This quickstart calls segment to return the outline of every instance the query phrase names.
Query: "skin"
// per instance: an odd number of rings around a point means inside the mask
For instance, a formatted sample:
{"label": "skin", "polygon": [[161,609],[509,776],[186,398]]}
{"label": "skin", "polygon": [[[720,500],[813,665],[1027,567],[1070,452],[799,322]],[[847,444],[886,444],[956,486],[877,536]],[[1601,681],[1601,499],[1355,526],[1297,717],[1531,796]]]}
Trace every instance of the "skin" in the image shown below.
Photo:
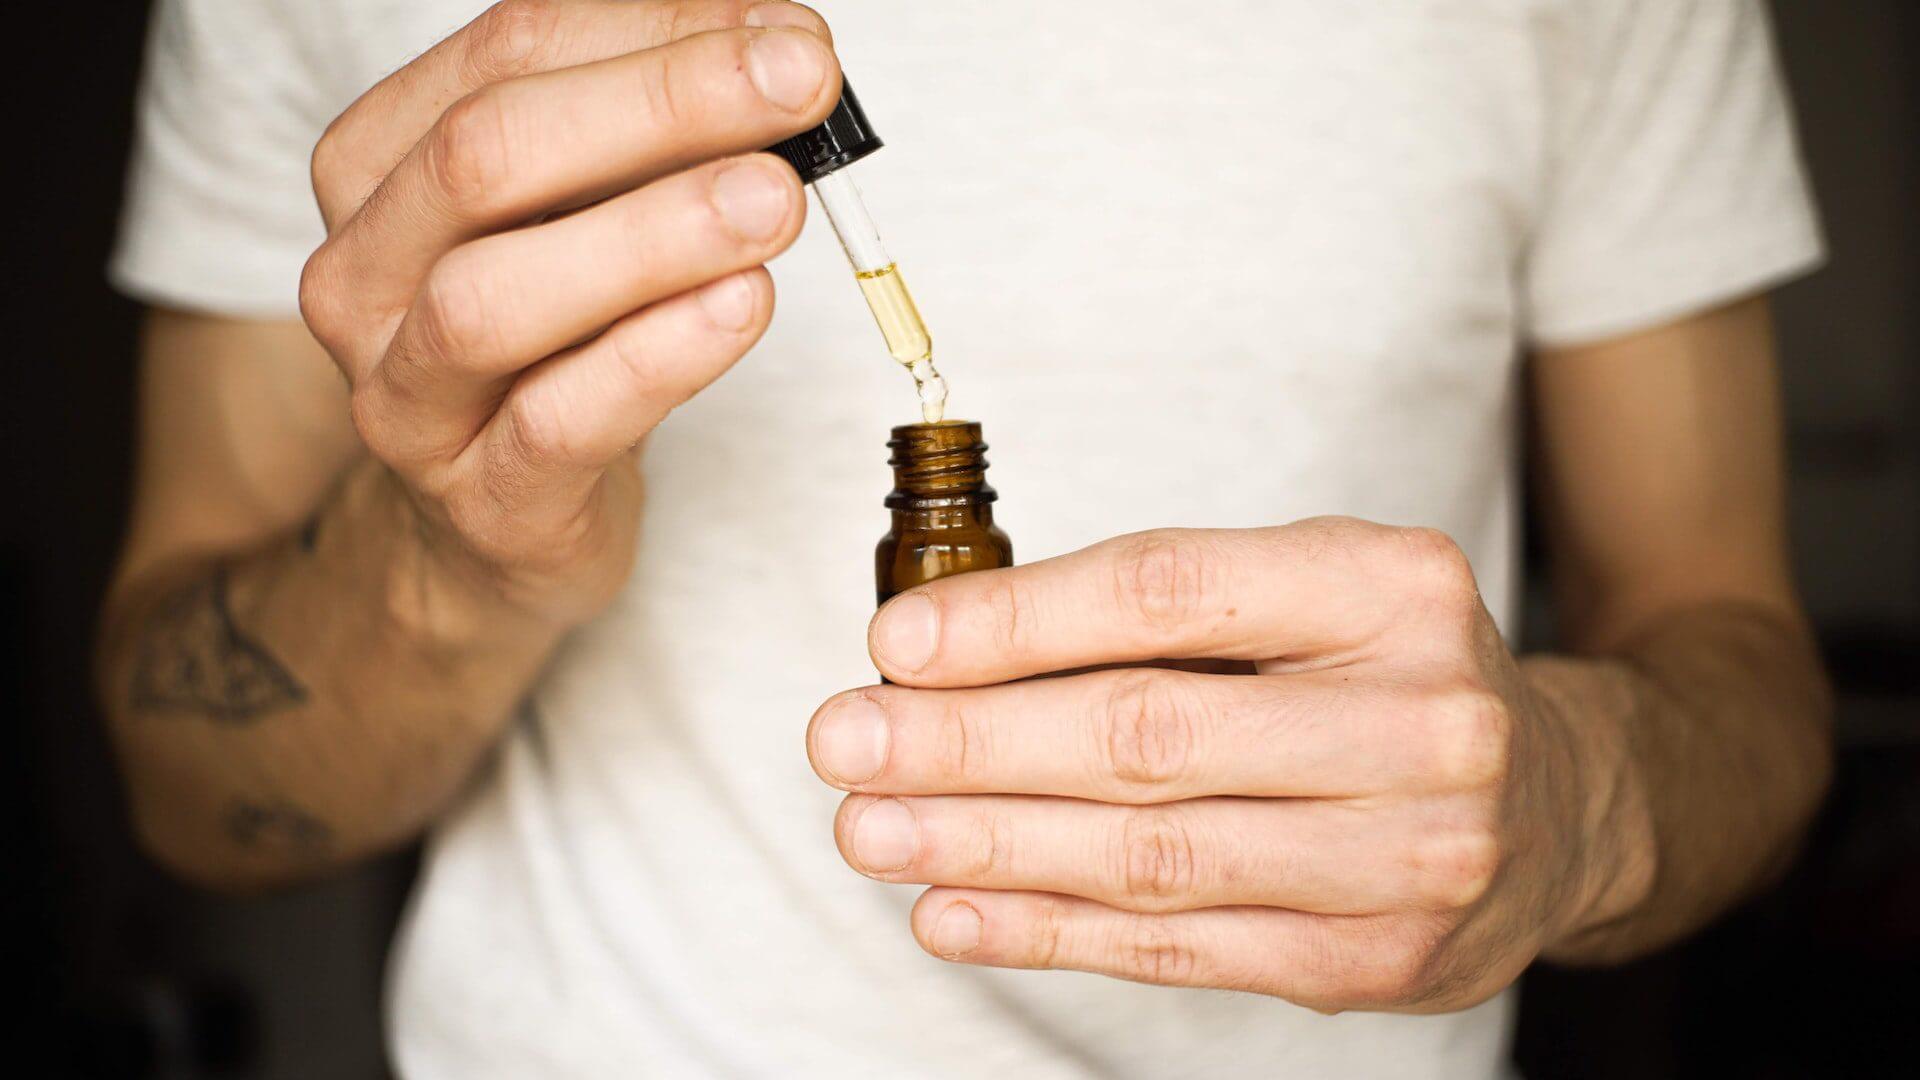
{"label": "skin", "polygon": [[[910,919],[921,946],[944,960],[1013,968],[1071,968],[1156,984],[1252,990],[1323,1010],[1449,1011],[1487,1000],[1540,956],[1571,962],[1617,962],[1694,930],[1776,874],[1814,810],[1830,771],[1828,690],[1787,571],[1776,370],[1765,303],[1753,299],[1630,338],[1540,353],[1530,365],[1536,457],[1569,655],[1515,658],[1497,632],[1459,547],[1437,531],[1326,517],[1263,530],[1146,532],[1024,567],[948,578],[895,597],[873,619],[869,651],[889,684],[855,689],[826,702],[809,726],[808,751],[821,778],[846,791],[834,834],[848,864],[877,880],[928,884]],[[1152,661],[1215,661],[1175,670]]]}
{"label": "skin", "polygon": [[[928,883],[911,930],[933,953],[959,962],[1088,969],[1152,982],[1248,988],[1323,1008],[1446,1009],[1486,998],[1538,955],[1594,962],[1628,956],[1683,934],[1767,880],[1812,811],[1828,772],[1825,689],[1785,567],[1778,407],[1765,305],[1756,299],[1616,342],[1542,352],[1530,364],[1535,449],[1570,655],[1515,659],[1494,632],[1460,552],[1440,534],[1333,519],[1241,532],[1145,534],[1032,566],[950,580],[896,598],[871,630],[876,665],[895,683],[841,694],[815,716],[808,747],[823,776],[850,792],[835,834],[853,866],[882,880]],[[552,2],[503,4],[373,89],[333,124],[313,155],[315,189],[329,233],[302,280],[303,325],[154,312],[145,333],[138,487],[127,544],[104,619],[99,678],[141,839],[165,865],[208,886],[244,890],[309,877],[416,836],[469,779],[563,633],[602,610],[626,578],[642,496],[633,466],[647,431],[741,356],[767,325],[773,296],[761,264],[793,240],[805,206],[792,173],[749,151],[819,121],[839,84],[824,24],[797,4]],[[794,76],[779,94],[755,56]],[[1176,672],[1143,661],[1204,658]]]}

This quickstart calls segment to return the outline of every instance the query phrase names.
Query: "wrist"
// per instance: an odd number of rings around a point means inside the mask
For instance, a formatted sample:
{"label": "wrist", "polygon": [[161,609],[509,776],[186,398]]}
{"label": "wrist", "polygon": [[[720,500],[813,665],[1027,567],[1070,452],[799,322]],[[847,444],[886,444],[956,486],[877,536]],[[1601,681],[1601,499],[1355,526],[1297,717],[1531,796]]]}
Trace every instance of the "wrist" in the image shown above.
{"label": "wrist", "polygon": [[1548,798],[1564,800],[1562,849],[1568,854],[1563,887],[1553,891],[1560,899],[1548,918],[1543,955],[1552,958],[1582,953],[1593,939],[1604,936],[1607,928],[1632,917],[1650,898],[1659,872],[1659,852],[1650,798],[1635,750],[1633,719],[1638,711],[1636,677],[1629,667],[1614,661],[1541,657],[1525,659],[1521,666],[1544,727],[1557,750],[1565,790],[1548,794]]}
{"label": "wrist", "polygon": [[384,518],[378,531],[389,539],[378,554],[379,615],[387,632],[409,650],[430,656],[525,655],[531,650],[543,654],[570,626],[526,604],[516,602],[494,574],[455,541],[441,535],[397,477],[377,463],[354,478],[343,498],[364,508],[358,511]]}

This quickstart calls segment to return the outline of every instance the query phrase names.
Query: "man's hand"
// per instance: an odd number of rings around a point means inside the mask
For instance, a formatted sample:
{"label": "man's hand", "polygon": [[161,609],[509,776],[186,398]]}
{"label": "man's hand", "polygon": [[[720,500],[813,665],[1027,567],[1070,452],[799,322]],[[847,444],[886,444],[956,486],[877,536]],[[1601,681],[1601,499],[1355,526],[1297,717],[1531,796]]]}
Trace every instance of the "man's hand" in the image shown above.
{"label": "man's hand", "polygon": [[330,237],[308,262],[301,289],[302,315],[351,383],[354,420],[364,441],[405,488],[426,543],[410,589],[437,597],[475,583],[535,616],[563,625],[588,617],[610,598],[629,565],[640,491],[631,469],[614,468],[668,411],[721,374],[761,335],[771,315],[772,285],[761,264],[793,242],[805,214],[798,177],[771,155],[740,156],[819,122],[837,98],[839,79],[824,22],[802,5],[735,0],[507,0],[368,92],[332,125],[313,153],[313,182]]}
{"label": "man's hand", "polygon": [[[823,22],[802,5],[741,0],[508,0],[372,88],[331,126],[312,155],[313,181],[329,236],[307,264],[300,296],[307,327],[160,315],[144,338],[140,466],[130,532],[104,620],[99,677],[141,842],[158,859],[193,881],[247,889],[307,877],[410,839],[465,785],[508,723],[563,632],[605,605],[629,570],[640,495],[631,449],[668,411],[719,375],[755,341],[769,320],[773,293],[762,263],[794,239],[804,208],[794,171],[757,149],[818,122],[838,96],[839,78]],[[334,371],[346,374],[355,437]]]}
{"label": "man's hand", "polygon": [[[925,949],[946,959],[1014,968],[1072,968],[1162,984],[1255,990],[1319,1009],[1453,1010],[1482,1001],[1512,981],[1546,947],[1628,911],[1652,886],[1644,812],[1630,782],[1617,730],[1574,724],[1532,687],[1491,622],[1463,553],[1443,533],[1318,518],[1271,530],[1158,532],[1126,537],[1032,566],[948,578],[894,598],[873,621],[870,652],[892,685],[855,690],[828,701],[809,727],[809,753],[821,777],[850,793],[835,823],[838,845],[851,866],[879,880],[935,884],[914,908],[913,931]],[[1251,662],[1244,674],[1209,674],[1147,665],[1014,682],[1068,669],[1199,658]]]}

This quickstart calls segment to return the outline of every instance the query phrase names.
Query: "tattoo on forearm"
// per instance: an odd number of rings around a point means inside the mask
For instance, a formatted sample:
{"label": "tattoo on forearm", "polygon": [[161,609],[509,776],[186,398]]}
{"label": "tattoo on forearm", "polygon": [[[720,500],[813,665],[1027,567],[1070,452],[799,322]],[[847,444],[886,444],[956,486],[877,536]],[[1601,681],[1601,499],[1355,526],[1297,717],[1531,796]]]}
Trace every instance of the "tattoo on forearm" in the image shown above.
{"label": "tattoo on forearm", "polygon": [[163,603],[147,630],[133,674],[130,704],[138,710],[196,713],[223,724],[248,724],[266,713],[305,702],[308,692],[262,643],[237,627],[228,605],[226,571],[220,567],[205,579],[189,585]]}
{"label": "tattoo on forearm", "polygon": [[324,852],[332,843],[332,830],[308,812],[284,800],[266,802],[241,801],[234,804],[224,816],[227,833],[236,843],[244,847],[278,851],[293,855],[312,856]]}

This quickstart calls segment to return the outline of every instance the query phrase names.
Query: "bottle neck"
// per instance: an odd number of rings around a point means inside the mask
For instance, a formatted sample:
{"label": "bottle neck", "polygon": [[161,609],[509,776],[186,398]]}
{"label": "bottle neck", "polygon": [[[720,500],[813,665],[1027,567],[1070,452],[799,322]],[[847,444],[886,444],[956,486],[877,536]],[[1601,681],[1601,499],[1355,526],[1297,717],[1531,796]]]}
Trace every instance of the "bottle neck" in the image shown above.
{"label": "bottle neck", "polygon": [[921,532],[947,530],[973,530],[989,528],[993,525],[993,509],[990,503],[957,500],[951,505],[927,508],[896,508],[892,510],[892,528],[894,532]]}
{"label": "bottle neck", "polygon": [[894,489],[886,496],[885,505],[895,511],[897,522],[903,514],[930,521],[970,522],[991,520],[990,505],[998,496],[985,480],[987,444],[982,440],[980,424],[963,420],[895,426],[888,444],[892,454],[889,460],[894,476]]}

